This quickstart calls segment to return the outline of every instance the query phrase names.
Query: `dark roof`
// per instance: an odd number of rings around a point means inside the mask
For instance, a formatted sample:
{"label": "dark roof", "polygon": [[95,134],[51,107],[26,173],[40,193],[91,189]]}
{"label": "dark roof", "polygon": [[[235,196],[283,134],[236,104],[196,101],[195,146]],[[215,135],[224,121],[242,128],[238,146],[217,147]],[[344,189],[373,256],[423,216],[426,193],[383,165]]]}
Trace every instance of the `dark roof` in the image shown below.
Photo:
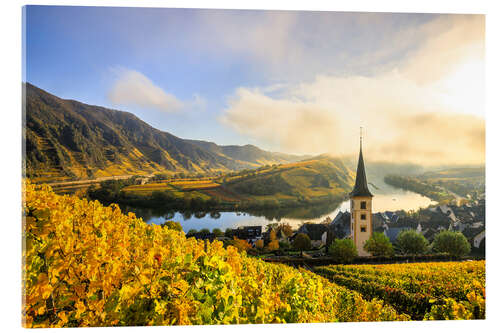
{"label": "dark roof", "polygon": [[348,212],[339,212],[338,214],[332,223],[330,223],[329,228],[330,231],[335,238],[339,238],[341,239],[349,236],[350,234],[350,227],[351,229],[350,220],[350,213]]}
{"label": "dark roof", "polygon": [[298,229],[298,233],[303,233],[307,234],[310,238],[312,240],[321,240],[323,233],[327,231],[328,230],[327,226],[323,224],[305,223]]}
{"label": "dark roof", "polygon": [[373,197],[368,188],[363,158],[361,146],[360,145],[360,150],[357,169],[356,179],[354,188],[352,192],[350,193],[350,197],[361,196],[368,196]]}
{"label": "dark roof", "polygon": [[235,234],[238,238],[243,239],[247,239],[254,238],[262,235],[262,226],[243,226],[245,227],[240,227],[237,229],[233,229],[233,234]]}
{"label": "dark roof", "polygon": [[393,244],[396,240],[396,239],[400,232],[407,230],[411,229],[410,228],[404,227],[393,227],[386,229],[384,233],[389,239]]}

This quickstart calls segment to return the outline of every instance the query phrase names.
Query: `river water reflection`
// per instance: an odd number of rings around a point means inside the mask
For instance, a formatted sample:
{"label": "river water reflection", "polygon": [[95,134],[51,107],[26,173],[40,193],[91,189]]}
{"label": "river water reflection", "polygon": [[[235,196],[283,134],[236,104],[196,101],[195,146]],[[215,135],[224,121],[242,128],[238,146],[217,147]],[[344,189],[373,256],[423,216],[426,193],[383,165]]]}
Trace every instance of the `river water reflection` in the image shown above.
{"label": "river water reflection", "polygon": [[[271,223],[282,222],[288,223],[295,228],[305,222],[310,222],[317,223],[322,221],[327,217],[334,218],[339,211],[344,211],[349,210],[349,200],[325,205],[285,209],[279,209],[245,212],[226,212],[198,213],[163,212],[160,210],[133,208],[125,208],[126,211],[133,211],[137,216],[142,218],[149,223],[161,224],[166,220],[171,220],[180,222],[185,232],[191,229],[201,230],[205,228],[211,229],[218,228],[224,231],[227,228],[235,228],[239,226],[262,225],[264,226]],[[382,182],[378,188],[371,187],[371,190],[374,195],[373,206],[373,213],[377,212],[402,210],[414,210],[419,208],[426,207],[434,203],[428,198],[416,193],[395,188]]]}

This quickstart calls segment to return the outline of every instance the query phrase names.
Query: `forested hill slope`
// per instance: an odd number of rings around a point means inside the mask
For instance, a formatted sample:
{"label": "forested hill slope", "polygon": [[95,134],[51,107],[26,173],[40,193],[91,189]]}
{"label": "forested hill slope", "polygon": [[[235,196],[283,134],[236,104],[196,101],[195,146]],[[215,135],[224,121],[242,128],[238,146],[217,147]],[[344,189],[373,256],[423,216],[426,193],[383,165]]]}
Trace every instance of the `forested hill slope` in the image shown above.
{"label": "forested hill slope", "polygon": [[243,146],[235,145],[218,145],[211,142],[196,140],[187,140],[187,141],[196,145],[205,150],[240,161],[247,162],[257,167],[268,164],[276,164],[296,162],[306,158],[310,158],[310,156],[301,156],[282,153],[265,151],[253,145],[248,144]]}
{"label": "forested hill slope", "polygon": [[[293,156],[266,152],[252,146],[252,151],[258,150],[261,154],[253,155],[244,153],[248,146],[218,146],[209,142],[185,140],[154,128],[130,113],[89,105],[73,100],[64,100],[48,93],[26,82],[25,87],[25,155],[26,173],[28,177],[50,180],[73,178],[82,179],[115,175],[138,174],[171,171],[177,172],[184,171],[196,172],[237,170],[255,167],[269,163],[281,163],[291,160],[295,160]],[[231,149],[226,147],[237,147],[239,154],[230,154]],[[242,155],[248,158],[239,159]]]}

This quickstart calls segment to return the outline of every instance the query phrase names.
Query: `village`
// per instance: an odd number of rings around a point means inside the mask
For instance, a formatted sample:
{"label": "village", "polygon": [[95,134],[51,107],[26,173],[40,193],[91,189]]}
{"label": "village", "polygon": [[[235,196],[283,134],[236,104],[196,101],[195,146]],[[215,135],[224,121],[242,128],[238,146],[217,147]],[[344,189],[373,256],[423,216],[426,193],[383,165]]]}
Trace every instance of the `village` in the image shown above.
{"label": "village", "polygon": [[[402,211],[393,212],[389,211],[375,213],[372,215],[374,232],[381,232],[388,237],[391,243],[395,244],[398,235],[404,230],[414,230],[421,234],[430,242],[438,232],[445,230],[458,231],[464,234],[471,246],[473,254],[484,255],[485,243],[485,200],[481,199],[460,206],[456,205],[443,205],[431,206],[412,214]],[[235,237],[247,241],[254,249],[258,241],[262,239],[265,247],[270,243],[275,235],[281,250],[291,249],[293,241],[298,234],[302,233],[308,236],[311,241],[311,250],[316,250],[315,256],[324,255],[334,239],[342,239],[351,237],[351,229],[350,225],[351,215],[348,211],[339,211],[335,217],[327,217],[319,223],[304,222],[298,229],[294,230],[288,225],[275,223],[264,226],[243,226],[233,229],[228,229],[223,232],[198,231],[187,235],[199,239],[230,241]],[[316,251],[323,249],[326,251]]]}
{"label": "village", "polygon": [[[362,140],[360,136],[360,149],[355,184],[350,196],[351,200],[350,211],[339,211],[336,216],[329,216],[319,223],[304,222],[300,227],[294,230],[289,224],[277,223],[268,224],[264,231],[262,226],[242,226],[235,229],[228,229],[224,232],[215,228],[211,233],[207,228],[200,231],[191,230],[187,233],[187,237],[194,237],[198,239],[217,240],[242,248],[251,254],[261,256],[264,252],[266,257],[273,256],[292,255],[320,257],[327,256],[331,245],[336,240],[351,239],[360,257],[367,257],[373,254],[366,250],[365,243],[376,233],[384,235],[387,241],[398,251],[398,237],[401,233],[411,230],[424,237],[428,244],[432,243],[436,235],[445,231],[460,233],[469,243],[472,254],[478,257],[485,257],[485,201],[484,194],[477,198],[459,201],[455,200],[448,204],[433,205],[414,211],[407,212],[403,210],[372,213],[372,202],[374,195],[369,191],[362,151]],[[303,252],[309,250],[309,254]]]}

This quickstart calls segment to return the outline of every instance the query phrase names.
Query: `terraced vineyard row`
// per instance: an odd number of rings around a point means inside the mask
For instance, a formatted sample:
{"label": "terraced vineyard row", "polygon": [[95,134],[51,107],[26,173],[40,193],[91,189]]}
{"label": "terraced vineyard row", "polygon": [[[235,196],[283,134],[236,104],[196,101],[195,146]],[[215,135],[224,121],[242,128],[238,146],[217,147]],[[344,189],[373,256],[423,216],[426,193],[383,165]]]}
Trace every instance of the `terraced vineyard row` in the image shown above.
{"label": "terraced vineyard row", "polygon": [[406,264],[376,265],[334,265],[315,268],[316,273],[326,277],[338,284],[361,293],[365,299],[380,299],[396,308],[399,312],[406,313],[416,320],[429,319],[485,319],[485,261],[476,261],[474,262],[420,263]]}
{"label": "terraced vineyard row", "polygon": [[161,325],[270,323],[400,320],[409,320],[409,316],[397,313],[395,309],[377,300],[365,301],[359,293],[344,288],[306,270],[299,270],[285,265],[268,263],[241,253],[233,246],[224,247],[221,241],[208,242],[185,237],[184,233],[156,225],[148,225],[131,213],[123,215],[117,205],[106,207],[97,202],[70,196],[59,196],[47,187],[35,186],[28,181],[24,188],[23,306],[23,326],[30,327],[136,326]]}

